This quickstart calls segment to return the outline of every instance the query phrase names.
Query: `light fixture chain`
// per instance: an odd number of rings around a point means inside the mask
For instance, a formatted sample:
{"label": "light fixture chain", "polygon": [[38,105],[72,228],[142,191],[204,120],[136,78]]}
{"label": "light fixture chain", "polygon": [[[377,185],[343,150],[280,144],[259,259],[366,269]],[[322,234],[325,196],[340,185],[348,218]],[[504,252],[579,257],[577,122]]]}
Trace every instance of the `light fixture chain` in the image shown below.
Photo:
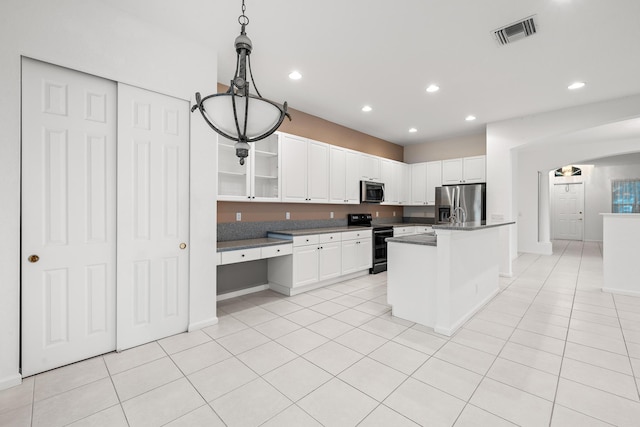
{"label": "light fixture chain", "polygon": [[244,0],[242,2],[242,14],[239,16],[238,21],[243,27],[249,24],[249,18],[246,16],[245,11],[246,13],[246,8]]}

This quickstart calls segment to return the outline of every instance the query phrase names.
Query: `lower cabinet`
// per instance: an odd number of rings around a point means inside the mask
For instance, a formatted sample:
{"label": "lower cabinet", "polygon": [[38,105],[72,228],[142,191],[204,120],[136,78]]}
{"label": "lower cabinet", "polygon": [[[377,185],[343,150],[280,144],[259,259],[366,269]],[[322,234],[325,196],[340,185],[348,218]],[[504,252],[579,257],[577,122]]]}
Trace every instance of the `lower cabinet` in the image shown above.
{"label": "lower cabinet", "polygon": [[269,259],[268,264],[268,278],[271,289],[290,295],[312,289],[314,284],[318,287],[337,282],[344,276],[360,272],[366,272],[372,265],[372,239],[370,230],[302,236],[294,236],[293,241],[293,251],[291,255]]}
{"label": "lower cabinet", "polygon": [[342,246],[342,256],[343,260],[342,265],[342,274],[344,275],[371,268],[372,264],[372,241],[371,232],[366,233],[359,233],[364,236],[357,236],[351,239],[343,237]]}

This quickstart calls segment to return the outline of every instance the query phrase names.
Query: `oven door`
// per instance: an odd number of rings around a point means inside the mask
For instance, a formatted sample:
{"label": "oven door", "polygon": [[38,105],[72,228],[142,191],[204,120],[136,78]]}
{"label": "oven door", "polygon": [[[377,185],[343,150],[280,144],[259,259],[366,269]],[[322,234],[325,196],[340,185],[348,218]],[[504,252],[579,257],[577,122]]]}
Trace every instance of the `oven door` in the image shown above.
{"label": "oven door", "polygon": [[393,237],[393,228],[373,230],[373,266],[370,271],[370,272],[375,274],[387,270],[387,245],[386,238]]}

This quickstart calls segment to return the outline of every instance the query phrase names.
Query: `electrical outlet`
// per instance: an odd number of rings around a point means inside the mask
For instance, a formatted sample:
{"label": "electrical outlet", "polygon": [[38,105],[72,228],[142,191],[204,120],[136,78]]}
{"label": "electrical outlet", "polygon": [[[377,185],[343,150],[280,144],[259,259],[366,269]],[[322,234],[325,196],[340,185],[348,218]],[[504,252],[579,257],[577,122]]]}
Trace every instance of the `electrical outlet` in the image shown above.
{"label": "electrical outlet", "polygon": [[241,221],[242,214],[240,213],[242,212],[237,212],[236,215],[236,221]]}
{"label": "electrical outlet", "polygon": [[394,210],[393,212],[393,216],[395,217],[396,216],[396,212]]}
{"label": "electrical outlet", "polygon": [[379,213],[380,212],[376,211],[376,217],[379,217]]}
{"label": "electrical outlet", "polygon": [[290,219],[290,212],[286,212],[285,215],[285,219],[288,220]]}
{"label": "electrical outlet", "polygon": [[330,218],[333,219],[334,217],[334,212],[330,212]]}

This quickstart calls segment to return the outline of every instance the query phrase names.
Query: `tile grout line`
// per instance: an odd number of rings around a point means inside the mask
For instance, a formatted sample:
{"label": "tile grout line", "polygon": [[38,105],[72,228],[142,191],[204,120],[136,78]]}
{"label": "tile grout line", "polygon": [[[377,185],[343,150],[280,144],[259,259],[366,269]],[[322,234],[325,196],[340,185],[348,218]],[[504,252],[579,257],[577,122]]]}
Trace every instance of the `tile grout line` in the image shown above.
{"label": "tile grout line", "polygon": [[556,384],[556,388],[554,394],[549,422],[549,426],[552,425],[555,408],[559,387],[561,377],[562,373],[562,369],[564,364],[565,356],[568,337],[571,327],[571,323],[577,290],[579,275],[580,268],[582,264],[582,258],[584,251],[584,243],[582,243],[581,251],[580,256],[580,262],[578,266],[578,273],[576,276],[576,283],[575,283],[571,307],[568,326],[563,346],[563,350],[560,362],[560,367],[558,373]]}

